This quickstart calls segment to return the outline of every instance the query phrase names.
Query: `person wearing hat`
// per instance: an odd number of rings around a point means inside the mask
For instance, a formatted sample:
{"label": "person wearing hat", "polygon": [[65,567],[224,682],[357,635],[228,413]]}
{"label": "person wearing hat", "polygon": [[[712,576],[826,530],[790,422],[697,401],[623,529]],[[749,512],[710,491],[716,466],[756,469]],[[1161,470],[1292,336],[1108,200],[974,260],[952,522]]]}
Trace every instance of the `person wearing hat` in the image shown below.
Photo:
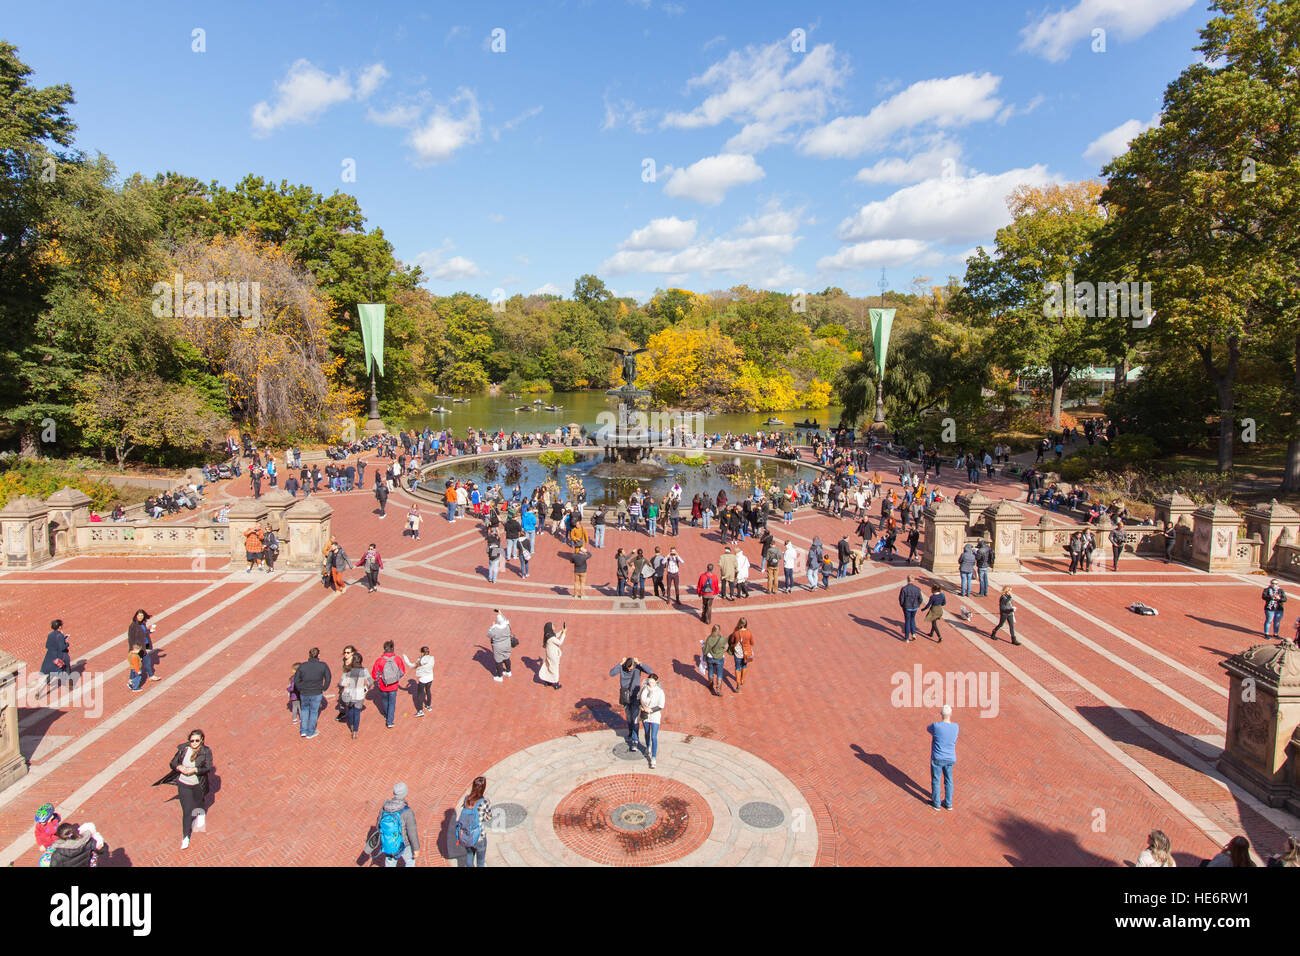
{"label": "person wearing hat", "polygon": [[[931,801],[934,809],[952,810],[954,788],[953,781],[953,769],[955,765],[956,753],[955,749],[959,731],[958,725],[951,721],[952,707],[945,704],[941,710],[941,720],[927,725],[927,732],[932,736],[931,759],[931,774],[932,784]],[[943,783],[943,791],[944,801],[940,803],[940,782],[941,778]]]}
{"label": "person wearing hat", "polygon": [[385,867],[396,867],[400,857],[408,867],[414,866],[420,852],[416,820],[413,811],[407,802],[408,788],[403,781],[393,786],[392,797],[384,801],[378,816],[376,826],[378,839],[376,849],[383,854]]}

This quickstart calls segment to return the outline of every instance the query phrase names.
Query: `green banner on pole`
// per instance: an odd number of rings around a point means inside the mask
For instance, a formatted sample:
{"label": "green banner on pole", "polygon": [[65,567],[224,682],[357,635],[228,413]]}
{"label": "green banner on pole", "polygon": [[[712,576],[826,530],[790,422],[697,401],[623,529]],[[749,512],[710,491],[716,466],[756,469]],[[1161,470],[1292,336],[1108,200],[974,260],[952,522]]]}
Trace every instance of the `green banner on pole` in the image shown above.
{"label": "green banner on pole", "polygon": [[380,376],[384,375],[383,357],[385,304],[357,304],[363,341],[367,373],[370,369],[372,361]]}
{"label": "green banner on pole", "polygon": [[872,308],[869,312],[878,377],[883,379],[890,333],[896,310]]}

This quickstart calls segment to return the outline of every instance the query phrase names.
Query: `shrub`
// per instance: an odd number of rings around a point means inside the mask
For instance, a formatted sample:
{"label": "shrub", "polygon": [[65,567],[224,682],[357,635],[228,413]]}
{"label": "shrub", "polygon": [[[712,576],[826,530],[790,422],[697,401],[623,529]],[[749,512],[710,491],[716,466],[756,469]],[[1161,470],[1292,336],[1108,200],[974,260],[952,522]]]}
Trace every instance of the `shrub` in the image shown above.
{"label": "shrub", "polygon": [[545,467],[552,470],[561,465],[573,465],[576,461],[576,455],[570,447],[558,452],[550,451],[544,451],[539,454],[538,461]]}

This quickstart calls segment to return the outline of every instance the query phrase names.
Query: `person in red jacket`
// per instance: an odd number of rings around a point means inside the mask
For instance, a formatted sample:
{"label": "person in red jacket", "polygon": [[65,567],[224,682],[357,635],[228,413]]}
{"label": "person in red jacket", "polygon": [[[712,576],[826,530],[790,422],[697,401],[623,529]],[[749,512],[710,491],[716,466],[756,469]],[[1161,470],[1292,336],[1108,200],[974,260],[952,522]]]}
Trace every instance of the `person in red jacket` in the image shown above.
{"label": "person in red jacket", "polygon": [[[386,720],[387,727],[391,729],[395,722],[396,700],[399,684],[405,673],[404,661],[394,651],[394,641],[384,641],[383,652],[376,660],[371,671],[371,676],[378,688],[380,709]],[[385,670],[390,680],[385,680]]]}
{"label": "person in red jacket", "polygon": [[697,593],[702,599],[701,623],[711,623],[711,609],[714,598],[718,595],[720,588],[720,577],[715,573],[713,564],[710,563],[700,577],[697,583]]}

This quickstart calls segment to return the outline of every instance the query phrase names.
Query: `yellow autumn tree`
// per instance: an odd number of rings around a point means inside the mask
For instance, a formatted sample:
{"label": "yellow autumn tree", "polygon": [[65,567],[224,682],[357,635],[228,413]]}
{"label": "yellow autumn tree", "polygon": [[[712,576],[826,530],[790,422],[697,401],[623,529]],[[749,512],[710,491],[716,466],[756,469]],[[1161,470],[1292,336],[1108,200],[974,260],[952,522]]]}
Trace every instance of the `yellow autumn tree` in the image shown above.
{"label": "yellow autumn tree", "polygon": [[282,436],[325,435],[340,418],[359,412],[363,396],[354,389],[341,385],[341,360],[327,350],[332,330],[328,299],[319,294],[315,278],[295,265],[292,257],[280,247],[242,236],[187,243],[171,253],[168,274],[155,289],[155,312],[180,321],[183,335],[225,381],[232,411],[263,433]]}

